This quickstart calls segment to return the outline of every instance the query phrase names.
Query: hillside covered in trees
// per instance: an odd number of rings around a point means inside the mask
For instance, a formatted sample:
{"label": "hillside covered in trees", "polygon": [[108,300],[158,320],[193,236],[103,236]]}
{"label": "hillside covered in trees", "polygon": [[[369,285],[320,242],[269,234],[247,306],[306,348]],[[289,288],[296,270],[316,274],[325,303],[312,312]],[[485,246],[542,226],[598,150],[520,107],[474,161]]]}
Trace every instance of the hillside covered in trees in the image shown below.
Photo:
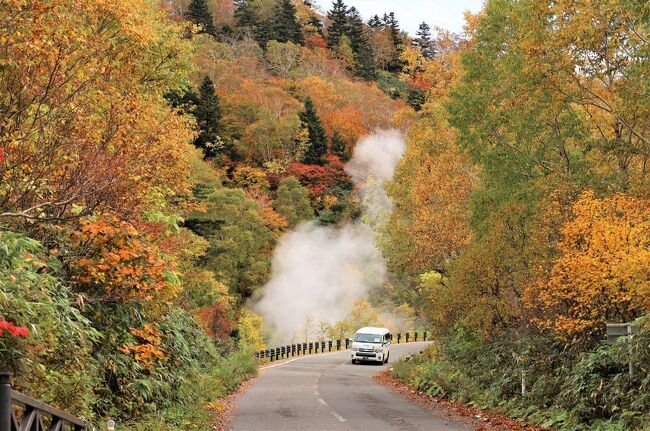
{"label": "hillside covered in trees", "polygon": [[[469,402],[558,429],[638,430],[650,421],[648,315],[650,308],[650,184],[647,170],[650,151],[649,6],[640,0],[598,1],[488,0],[481,14],[468,16],[462,36],[423,23],[415,36],[401,31],[396,15],[387,10],[365,20],[356,9],[336,0],[328,11],[294,0],[10,0],[0,3],[0,366],[14,373],[17,389],[97,423],[111,417],[133,430],[206,430],[223,409],[220,400],[258,369],[252,352],[266,345],[262,319],[247,306],[269,280],[272,254],[281,236],[308,219],[329,227],[362,217],[362,198],[345,168],[357,141],[377,129],[400,129],[408,145],[388,190],[395,211],[374,225],[391,280],[372,296],[407,310],[436,332],[438,344],[424,356],[395,368],[397,375],[433,395]],[[635,321],[642,330],[632,345],[600,346],[606,323]],[[360,301],[353,311],[360,322],[380,319],[371,305]],[[629,346],[637,373],[626,375]],[[519,395],[523,377],[529,393]]]}

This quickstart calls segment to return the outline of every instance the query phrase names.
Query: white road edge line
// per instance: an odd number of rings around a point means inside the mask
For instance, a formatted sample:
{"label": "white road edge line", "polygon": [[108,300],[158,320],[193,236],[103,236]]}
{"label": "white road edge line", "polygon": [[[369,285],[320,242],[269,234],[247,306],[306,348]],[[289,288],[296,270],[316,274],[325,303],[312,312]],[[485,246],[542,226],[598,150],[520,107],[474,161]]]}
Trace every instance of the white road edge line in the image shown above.
{"label": "white road edge line", "polygon": [[300,359],[303,359],[303,357],[297,357],[299,358],[294,358],[290,360],[286,361],[276,364],[270,365],[263,367],[259,368],[258,371],[262,371],[268,369],[284,365]]}
{"label": "white road edge line", "polygon": [[322,398],[318,398],[319,403],[324,406],[328,406],[328,405]]}

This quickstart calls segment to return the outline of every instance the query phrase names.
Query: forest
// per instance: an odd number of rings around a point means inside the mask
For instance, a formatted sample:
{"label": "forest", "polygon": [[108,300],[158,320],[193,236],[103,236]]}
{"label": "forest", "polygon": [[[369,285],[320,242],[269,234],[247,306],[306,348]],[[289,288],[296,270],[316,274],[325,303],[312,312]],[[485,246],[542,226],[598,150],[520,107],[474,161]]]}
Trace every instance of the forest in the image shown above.
{"label": "forest", "polygon": [[[650,3],[640,0],[488,0],[479,14],[468,14],[461,35],[424,23],[410,36],[390,10],[368,17],[339,0],[326,11],[304,0],[5,0],[0,3],[0,369],[13,372],[16,389],[98,424],[112,417],[128,430],[209,430],[224,409],[222,400],[258,371],[254,351],[264,348],[271,337],[262,317],[251,306],[271,277],[273,255],[282,238],[306,221],[333,228],[363,218],[363,195],[346,168],[358,141],[377,130],[398,129],[407,146],[387,189],[394,210],[371,224],[389,274],[385,284],[351,306],[348,318],[321,330],[320,337],[347,336],[359,325],[380,324],[386,307],[409,317],[410,325],[433,332],[437,342],[420,357],[395,364],[394,375],[428,394],[498,411],[517,419],[554,430],[645,430],[650,417]],[[639,333],[630,340],[604,345],[606,323],[633,322]]]}

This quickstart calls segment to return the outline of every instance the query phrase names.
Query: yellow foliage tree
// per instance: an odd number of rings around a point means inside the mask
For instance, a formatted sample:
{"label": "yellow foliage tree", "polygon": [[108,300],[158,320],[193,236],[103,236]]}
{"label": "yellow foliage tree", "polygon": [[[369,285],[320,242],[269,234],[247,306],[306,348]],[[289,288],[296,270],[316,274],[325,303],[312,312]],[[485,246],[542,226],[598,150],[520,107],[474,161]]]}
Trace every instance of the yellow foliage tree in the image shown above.
{"label": "yellow foliage tree", "polygon": [[539,307],[543,313],[534,320],[540,327],[554,331],[557,335],[567,341],[580,337],[602,335],[606,322],[626,322],[650,311],[650,201],[634,198],[625,194],[618,194],[606,199],[599,199],[591,192],[585,192],[573,207],[574,219],[564,226],[562,239],[559,245],[562,254],[554,263],[551,270],[526,290],[526,300],[531,307]]}

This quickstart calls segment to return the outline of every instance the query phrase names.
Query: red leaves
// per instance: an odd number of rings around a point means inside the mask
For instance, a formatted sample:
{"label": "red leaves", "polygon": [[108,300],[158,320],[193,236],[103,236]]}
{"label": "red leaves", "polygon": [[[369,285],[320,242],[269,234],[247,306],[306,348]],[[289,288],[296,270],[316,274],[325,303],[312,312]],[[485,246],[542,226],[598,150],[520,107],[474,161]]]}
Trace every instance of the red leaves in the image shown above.
{"label": "red leaves", "polygon": [[305,38],[305,45],[309,48],[321,48],[326,49],[327,47],[327,42],[321,37],[313,36],[315,37],[311,37]]}
{"label": "red leaves", "polygon": [[2,320],[0,323],[0,335],[4,335],[5,332],[8,332],[11,336],[16,337],[27,337],[29,334],[27,328],[25,327],[16,326],[14,323]]}
{"label": "red leaves", "polygon": [[300,163],[293,163],[288,166],[288,176],[294,176],[299,179],[302,184],[307,188],[311,196],[314,197],[322,195],[326,190],[335,185],[349,183],[349,178],[343,169],[343,165],[337,157],[332,155],[326,155],[324,159],[328,162],[326,166],[312,165],[308,165]]}

